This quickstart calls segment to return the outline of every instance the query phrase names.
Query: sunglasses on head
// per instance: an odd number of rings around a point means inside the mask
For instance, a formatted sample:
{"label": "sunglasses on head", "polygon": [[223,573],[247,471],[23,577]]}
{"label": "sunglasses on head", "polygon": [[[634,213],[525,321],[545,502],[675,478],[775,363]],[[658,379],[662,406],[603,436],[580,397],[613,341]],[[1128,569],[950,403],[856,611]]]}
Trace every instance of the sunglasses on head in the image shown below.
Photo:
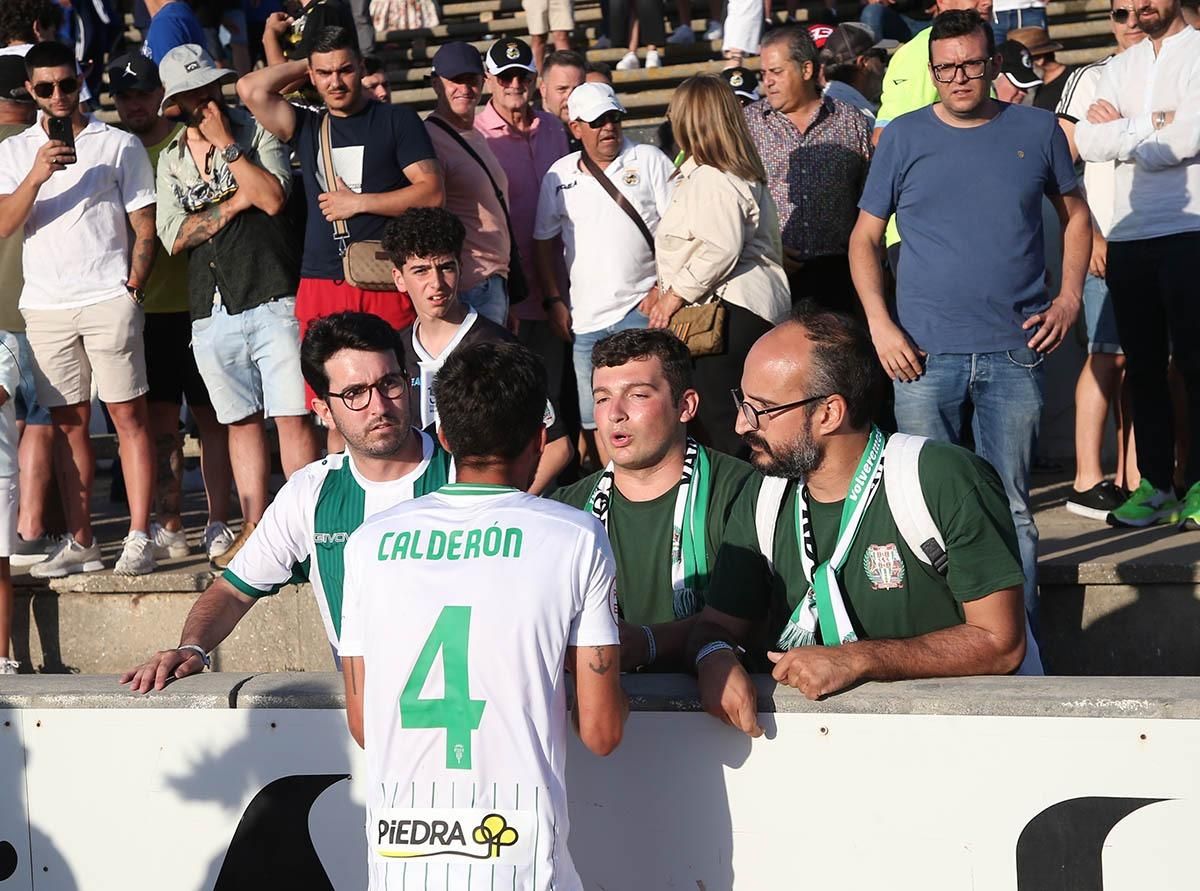
{"label": "sunglasses on head", "polygon": [[1119,24],[1126,24],[1130,18],[1134,16],[1134,10],[1126,8],[1115,8],[1110,11],[1110,16],[1113,21]]}
{"label": "sunglasses on head", "polygon": [[622,121],[622,114],[614,110],[606,113],[594,120],[586,123],[592,129],[600,129],[609,123],[618,124]]}
{"label": "sunglasses on head", "polygon": [[72,95],[79,91],[80,81],[72,76],[58,81],[48,81],[32,84],[34,94],[39,98],[48,99],[53,97],[56,87],[65,95]]}

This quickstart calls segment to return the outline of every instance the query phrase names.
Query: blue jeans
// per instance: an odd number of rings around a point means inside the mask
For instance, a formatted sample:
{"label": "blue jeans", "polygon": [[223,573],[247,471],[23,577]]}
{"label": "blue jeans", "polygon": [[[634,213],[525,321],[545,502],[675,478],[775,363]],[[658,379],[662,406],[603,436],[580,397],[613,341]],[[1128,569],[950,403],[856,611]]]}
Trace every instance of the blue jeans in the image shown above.
{"label": "blue jeans", "polygon": [[1105,279],[1090,274],[1086,277],[1083,293],[1083,305],[1089,353],[1123,354],[1113,302]]}
{"label": "blue jeans", "polygon": [[607,337],[620,331],[648,328],[649,318],[637,309],[636,304],[620,321],[606,328],[582,334],[575,334],[573,342],[573,360],[579,400],[581,427],[586,430],[596,430],[592,389],[592,351],[595,344]]}
{"label": "blue jeans", "polygon": [[883,3],[865,5],[860,11],[859,20],[871,30],[877,41],[886,39],[906,42],[918,33],[931,25],[931,20],[918,20],[899,13]]}
{"label": "blue jeans", "polygon": [[924,374],[915,382],[895,383],[895,414],[899,431],[956,444],[960,443],[965,406],[970,403],[974,409],[972,424],[976,453],[994,467],[1005,489],[1015,525],[1022,566],[1025,575],[1024,602],[1036,635],[1037,629],[1037,558],[1038,532],[1034,522],[1028,494],[1030,471],[1043,402],[1043,357],[1035,351],[1025,347],[1008,351],[968,354],[932,354],[927,357]]}
{"label": "blue jeans", "polygon": [[1045,8],[1029,8],[997,12],[993,11],[991,19],[996,45],[1004,42],[1009,31],[1025,27],[1047,28],[1047,17]]}
{"label": "blue jeans", "polygon": [[503,327],[507,325],[509,302],[506,279],[498,273],[490,276],[469,290],[460,294],[460,300],[465,304],[475,309],[478,314]]}

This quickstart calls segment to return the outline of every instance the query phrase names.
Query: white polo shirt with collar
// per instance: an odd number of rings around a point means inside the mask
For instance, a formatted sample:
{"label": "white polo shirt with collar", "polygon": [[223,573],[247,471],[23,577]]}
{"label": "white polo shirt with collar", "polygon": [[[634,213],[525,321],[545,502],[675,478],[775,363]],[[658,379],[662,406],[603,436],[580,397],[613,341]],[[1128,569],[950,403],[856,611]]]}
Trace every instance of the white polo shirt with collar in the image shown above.
{"label": "white polo shirt with collar", "polygon": [[[41,187],[25,225],[22,260],[24,283],[19,309],[74,309],[125,295],[131,248],[126,214],[155,203],[154,175],[145,149],[136,137],[89,116],[85,128],[75,137],[77,162],[55,173]],[[23,132],[0,142],[0,194],[12,194],[31,170],[38,150],[50,139],[39,121]]]}
{"label": "white polo shirt with collar", "polygon": [[[635,223],[580,165],[581,152],[573,152],[555,162],[542,180],[533,238],[546,241],[561,234],[570,277],[572,326],[577,335],[602,330],[619,322],[644,296],[657,280],[654,255]],[[670,202],[674,165],[659,148],[625,140],[620,153],[603,172],[639,213],[653,235]]]}

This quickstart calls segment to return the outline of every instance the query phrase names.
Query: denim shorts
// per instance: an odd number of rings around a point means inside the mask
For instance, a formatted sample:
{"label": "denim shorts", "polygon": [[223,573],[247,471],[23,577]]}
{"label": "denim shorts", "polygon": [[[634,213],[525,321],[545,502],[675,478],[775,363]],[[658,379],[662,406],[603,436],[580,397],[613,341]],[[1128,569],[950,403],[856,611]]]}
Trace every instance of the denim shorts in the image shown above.
{"label": "denim shorts", "polygon": [[304,415],[308,413],[299,356],[299,325],[294,312],[295,298],[279,298],[232,316],[227,314],[223,305],[215,303],[211,317],[192,321],[192,349],[218,420],[222,424],[234,423],[260,411],[267,417]]}
{"label": "denim shorts", "polygon": [[459,293],[460,299],[464,304],[473,308],[482,316],[503,327],[507,325],[509,306],[506,279],[498,273],[490,276],[477,284],[468,291]]}
{"label": "denim shorts", "polygon": [[17,420],[30,425],[48,425],[52,422],[49,410],[42,406],[37,397],[34,377],[32,353],[24,332],[12,332],[18,343],[18,366],[20,378],[14,400]]}
{"label": "denim shorts", "polygon": [[1083,308],[1086,325],[1088,353],[1123,354],[1120,341],[1112,299],[1105,279],[1088,274],[1083,291]]}

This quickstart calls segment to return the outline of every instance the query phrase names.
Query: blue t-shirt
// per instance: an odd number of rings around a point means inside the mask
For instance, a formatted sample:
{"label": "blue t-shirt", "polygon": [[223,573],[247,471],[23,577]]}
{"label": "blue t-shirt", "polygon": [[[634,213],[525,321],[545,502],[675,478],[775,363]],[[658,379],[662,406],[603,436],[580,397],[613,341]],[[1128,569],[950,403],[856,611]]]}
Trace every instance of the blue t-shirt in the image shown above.
{"label": "blue t-shirt", "polygon": [[[410,107],[369,101],[363,110],[350,117],[331,117],[331,145],[335,172],[353,191],[370,194],[392,191],[411,186],[403,168],[420,161],[435,159],[435,154],[425,127],[416,113]],[[319,195],[328,190],[320,158],[319,135],[322,113],[296,108],[296,127],[292,143],[301,165],[306,196],[307,214],[301,277],[341,281],[343,277],[343,266],[334,237],[333,224],[325,220],[318,203]],[[389,217],[360,213],[347,221],[351,242],[380,240]]]}
{"label": "blue t-shirt", "polygon": [[958,129],[939,120],[932,106],[899,116],[883,131],[858,207],[884,221],[895,212],[902,239],[897,284],[898,322],[918,347],[930,353],[998,352],[1024,347],[1034,332],[1020,330],[1027,317],[1048,307],[1042,216],[1043,197],[1067,193],[1078,185],[1067,143],[1054,114],[1040,109],[1001,103],[1000,113],[983,125]]}
{"label": "blue t-shirt", "polygon": [[173,49],[183,44],[194,44],[207,49],[207,41],[201,24],[189,5],[183,0],[175,0],[166,4],[151,20],[142,48],[143,55],[152,59],[156,65],[161,64],[163,57]]}

